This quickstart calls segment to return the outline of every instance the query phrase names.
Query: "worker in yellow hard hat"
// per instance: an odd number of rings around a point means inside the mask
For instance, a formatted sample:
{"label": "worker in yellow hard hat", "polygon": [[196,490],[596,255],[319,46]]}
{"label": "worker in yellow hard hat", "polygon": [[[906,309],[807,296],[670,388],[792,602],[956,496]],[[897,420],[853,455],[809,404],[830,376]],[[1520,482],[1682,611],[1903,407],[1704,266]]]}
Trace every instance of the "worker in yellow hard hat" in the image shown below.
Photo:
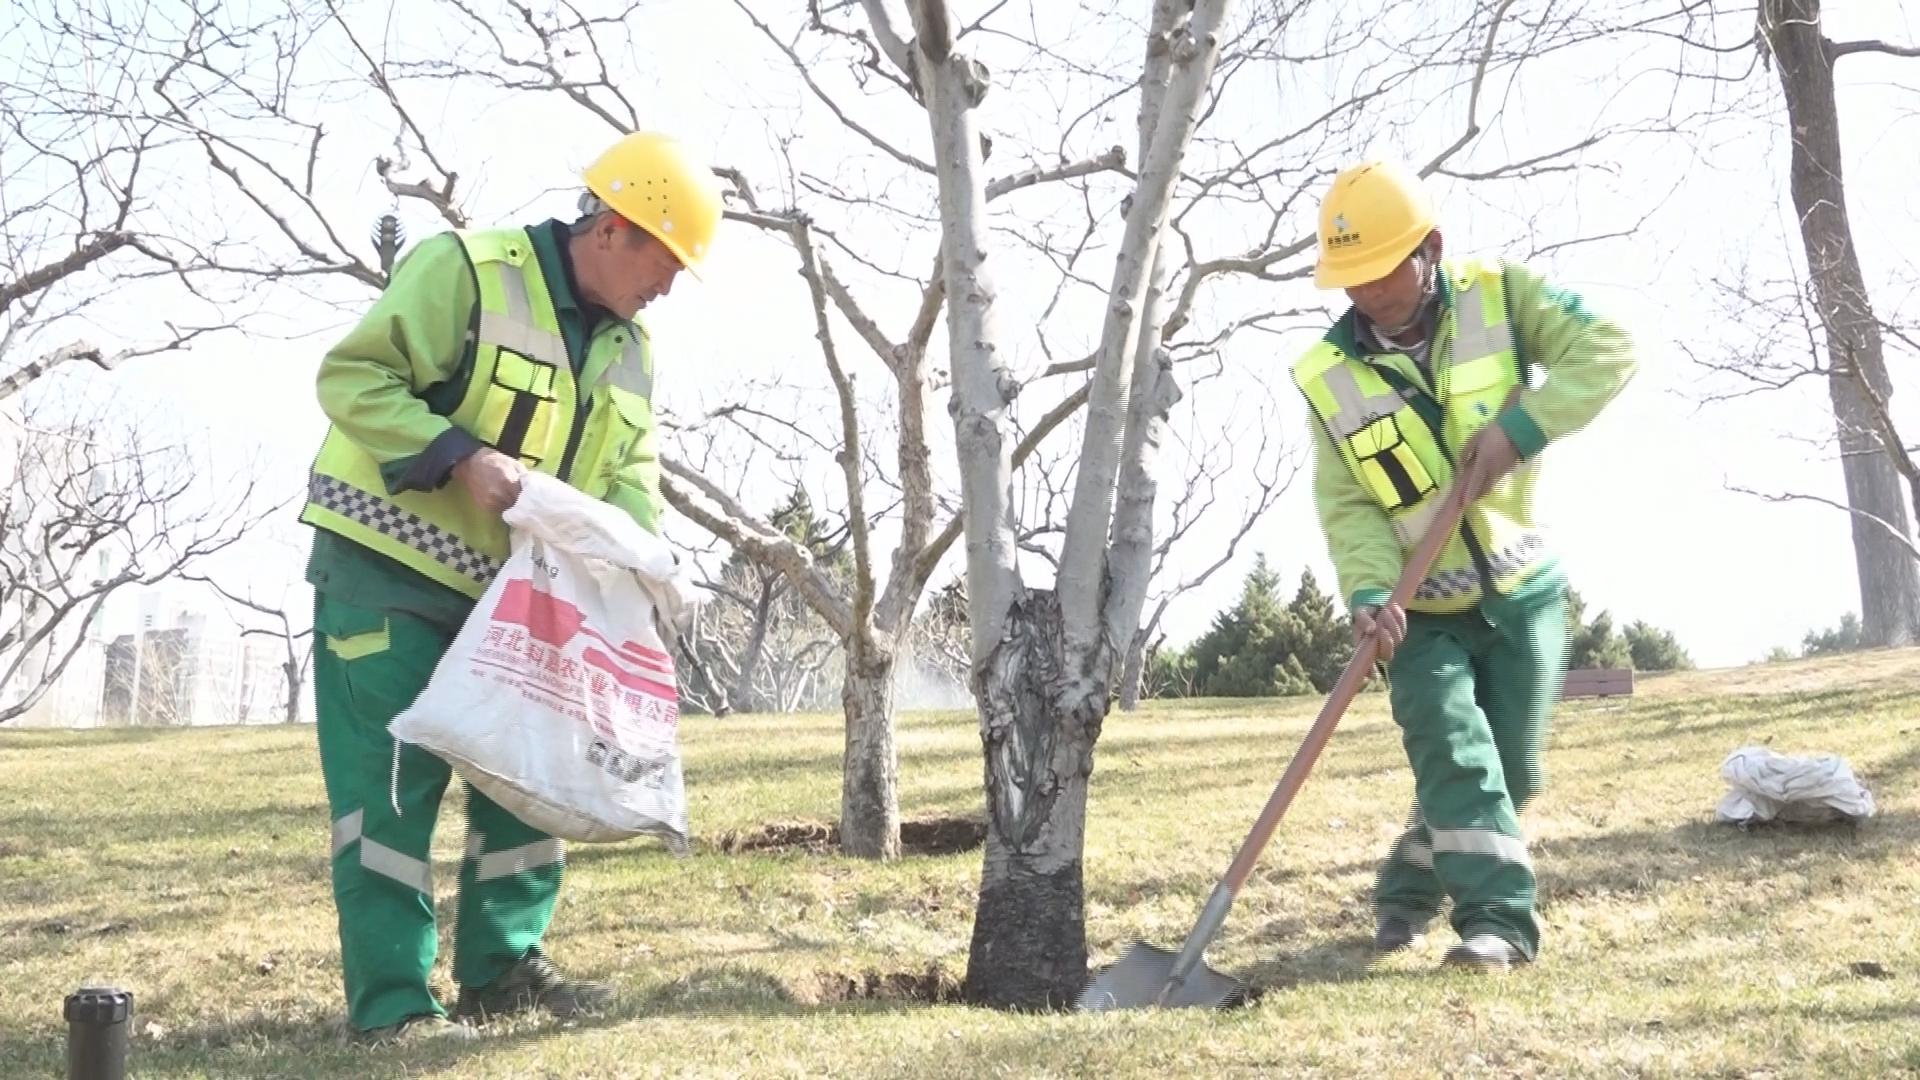
{"label": "worker in yellow hard hat", "polygon": [[[1371,161],[1340,171],[1321,205],[1316,284],[1345,291],[1352,307],[1292,367],[1293,378],[1307,399],[1314,433],[1316,506],[1358,643],[1373,639],[1388,664],[1391,707],[1414,775],[1415,797],[1410,820],[1380,869],[1373,896],[1376,952],[1390,954],[1415,945],[1447,896],[1459,942],[1444,954],[1448,964],[1494,973],[1535,959],[1540,943],[1533,866],[1517,819],[1541,785],[1540,752],[1565,671],[1569,633],[1565,577],[1534,525],[1533,496],[1541,450],[1590,422],[1625,386],[1637,366],[1627,334],[1572,292],[1515,261],[1447,258],[1434,206],[1419,177],[1391,162]],[[1471,492],[1466,516],[1404,610],[1388,602],[1406,560],[1456,482]]]}
{"label": "worker in yellow hard hat", "polygon": [[[368,1040],[471,1034],[471,1026],[454,1023],[427,983],[437,944],[429,855],[436,812],[451,775],[446,762],[416,747],[396,745],[386,727],[417,695],[510,550],[502,515],[530,471],[551,474],[659,531],[660,501],[653,394],[655,363],[639,313],[669,293],[682,269],[697,273],[715,242],[724,204],[718,179],[684,145],[659,133],[623,137],[587,168],[578,219],[518,227],[442,233],[421,242],[399,262],[379,300],[319,363],[317,397],[332,424],[313,466],[303,520],[315,528],[307,575],[316,592],[314,673],[319,751],[331,812],[331,868],[350,1026]],[[474,1020],[535,1007],[566,1016],[603,1007],[611,991],[561,975],[541,945],[563,872],[562,842],[524,824],[478,791],[468,790],[454,938],[455,1019]]]}

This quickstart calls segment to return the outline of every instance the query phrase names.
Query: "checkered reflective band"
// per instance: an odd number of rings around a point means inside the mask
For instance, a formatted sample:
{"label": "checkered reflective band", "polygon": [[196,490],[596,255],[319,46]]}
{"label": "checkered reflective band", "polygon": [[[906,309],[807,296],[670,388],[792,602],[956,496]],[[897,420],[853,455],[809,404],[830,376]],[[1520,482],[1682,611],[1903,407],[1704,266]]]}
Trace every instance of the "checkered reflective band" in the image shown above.
{"label": "checkered reflective band", "polygon": [[[1421,600],[1439,600],[1469,594],[1479,586],[1478,572],[1473,567],[1444,571],[1427,577],[1417,589],[1415,598]],[[1507,576],[1521,569],[1545,547],[1545,539],[1537,533],[1529,533],[1505,549],[1490,556],[1487,561],[1490,573],[1497,578]]]}
{"label": "checkered reflective band", "polygon": [[492,580],[502,564],[444,529],[398,506],[332,477],[316,473],[310,477],[310,498],[314,504],[394,539],[462,575],[484,585]]}

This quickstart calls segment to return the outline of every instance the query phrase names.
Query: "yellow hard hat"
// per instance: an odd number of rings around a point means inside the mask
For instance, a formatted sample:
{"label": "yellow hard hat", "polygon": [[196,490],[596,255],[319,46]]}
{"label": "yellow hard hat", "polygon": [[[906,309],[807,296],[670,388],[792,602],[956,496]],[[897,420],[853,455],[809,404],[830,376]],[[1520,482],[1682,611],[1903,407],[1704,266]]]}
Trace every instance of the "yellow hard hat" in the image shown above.
{"label": "yellow hard hat", "polygon": [[672,137],[652,131],[628,134],[602,153],[582,174],[586,187],[612,210],[658,239],[697,277],[712,244],[724,209],[720,183],[715,174]]}
{"label": "yellow hard hat", "polygon": [[1418,176],[1397,163],[1375,160],[1350,167],[1337,174],[1320,208],[1316,286],[1327,289],[1352,287],[1376,281],[1391,273],[1434,230],[1436,219],[1433,204]]}

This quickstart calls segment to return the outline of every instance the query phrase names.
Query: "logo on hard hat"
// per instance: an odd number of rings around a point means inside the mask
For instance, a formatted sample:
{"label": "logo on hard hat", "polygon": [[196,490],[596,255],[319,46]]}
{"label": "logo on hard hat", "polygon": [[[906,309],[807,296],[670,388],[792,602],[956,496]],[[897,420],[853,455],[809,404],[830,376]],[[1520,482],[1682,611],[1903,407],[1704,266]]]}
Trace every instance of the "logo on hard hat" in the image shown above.
{"label": "logo on hard hat", "polygon": [[1343,213],[1336,213],[1332,220],[1332,232],[1326,239],[1326,246],[1330,249],[1351,246],[1360,242],[1361,238],[1359,233],[1351,228],[1348,221]]}

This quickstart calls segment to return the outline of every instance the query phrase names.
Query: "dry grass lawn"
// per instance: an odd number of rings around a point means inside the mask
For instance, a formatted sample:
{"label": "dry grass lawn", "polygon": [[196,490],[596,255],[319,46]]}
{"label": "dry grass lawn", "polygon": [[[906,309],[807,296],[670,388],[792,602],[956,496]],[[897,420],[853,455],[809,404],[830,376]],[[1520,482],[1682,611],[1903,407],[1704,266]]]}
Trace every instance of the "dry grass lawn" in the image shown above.
{"label": "dry grass lawn", "polygon": [[[869,865],[804,850],[721,852],[718,837],[775,821],[830,821],[837,809],[838,726],[833,716],[688,720],[684,730],[697,853],[678,861],[650,842],[575,848],[550,947],[562,964],[623,989],[616,1012],[569,1028],[545,1019],[496,1025],[464,1047],[366,1049],[346,1043],[326,864],[327,818],[311,728],[0,733],[0,1077],[53,1077],[63,1070],[62,995],[88,980],[116,980],[136,993],[138,1077],[1012,1076],[1887,1076],[1920,1071],[1920,650],[1646,679],[1632,700],[1569,702],[1557,720],[1547,794],[1529,816],[1547,929],[1542,964],[1501,981],[1440,972],[1441,933],[1418,956],[1369,969],[1365,897],[1373,868],[1402,816],[1411,786],[1379,694],[1357,704],[1279,833],[1210,957],[1267,989],[1256,1005],[1232,1012],[1017,1016],[893,995],[962,974],[978,868],[977,853]],[[1179,702],[1111,719],[1097,759],[1088,847],[1089,933],[1102,962],[1136,936],[1177,946],[1319,704],[1301,700]],[[1738,830],[1711,823],[1725,754],[1755,741],[1789,753],[1843,753],[1875,792],[1881,814],[1861,828]],[[905,815],[977,814],[980,762],[969,715],[908,715],[900,738]],[[461,836],[450,804],[436,853],[445,911]]]}

